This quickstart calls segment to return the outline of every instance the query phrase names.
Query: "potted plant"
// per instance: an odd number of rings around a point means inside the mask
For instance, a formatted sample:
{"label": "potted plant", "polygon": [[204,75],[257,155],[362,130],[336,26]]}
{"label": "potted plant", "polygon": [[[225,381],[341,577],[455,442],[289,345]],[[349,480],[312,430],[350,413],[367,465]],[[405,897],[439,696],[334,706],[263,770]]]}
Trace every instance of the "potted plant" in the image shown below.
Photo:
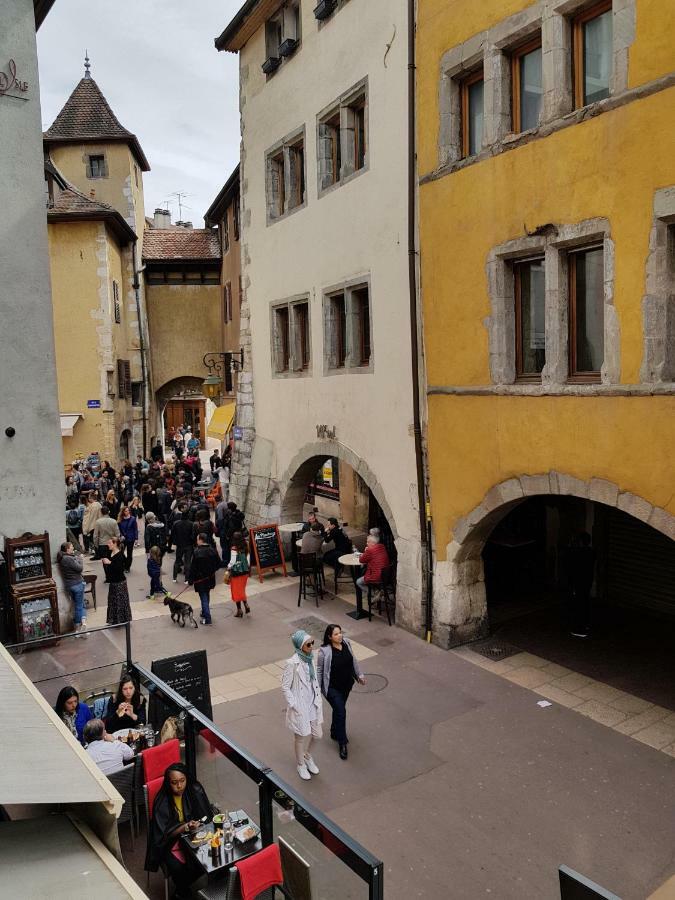
{"label": "potted plant", "polygon": [[314,10],[314,15],[317,20],[322,20],[326,19],[331,15],[335,8],[336,0],[320,0]]}
{"label": "potted plant", "polygon": [[290,57],[294,53],[297,48],[298,44],[297,40],[291,37],[284,39],[279,48],[279,53],[281,57]]}
{"label": "potted plant", "polygon": [[270,56],[262,65],[262,70],[266,75],[270,75],[274,73],[279,67],[281,63],[281,59],[278,57]]}

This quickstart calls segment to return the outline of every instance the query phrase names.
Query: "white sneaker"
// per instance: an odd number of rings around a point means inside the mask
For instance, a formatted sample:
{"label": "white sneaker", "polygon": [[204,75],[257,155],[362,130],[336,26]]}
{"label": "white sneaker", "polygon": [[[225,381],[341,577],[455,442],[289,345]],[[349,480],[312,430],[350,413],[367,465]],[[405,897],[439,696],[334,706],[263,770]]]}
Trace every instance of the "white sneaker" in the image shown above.
{"label": "white sneaker", "polygon": [[305,758],[305,766],[308,771],[313,775],[317,775],[320,771],[318,767],[311,756]]}
{"label": "white sneaker", "polygon": [[298,765],[297,768],[298,773],[301,779],[306,780],[311,780],[311,775],[306,764],[304,765]]}

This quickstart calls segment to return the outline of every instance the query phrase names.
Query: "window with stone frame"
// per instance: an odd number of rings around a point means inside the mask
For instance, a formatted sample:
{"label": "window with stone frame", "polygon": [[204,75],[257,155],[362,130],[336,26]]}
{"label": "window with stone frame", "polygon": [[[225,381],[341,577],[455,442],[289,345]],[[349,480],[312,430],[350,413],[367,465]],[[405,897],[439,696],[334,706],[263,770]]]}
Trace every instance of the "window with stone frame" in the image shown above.
{"label": "window with stone frame", "polygon": [[612,45],[612,0],[602,0],[575,17],[572,22],[573,82],[575,108],[580,108],[594,102],[605,99],[610,95],[613,50]]}
{"label": "window with stone frame", "polygon": [[372,371],[372,325],[370,295],[370,287],[368,282],[346,284],[327,291],[324,297],[324,360],[325,372],[348,370],[365,370]]}
{"label": "window with stone frame", "polygon": [[460,131],[461,153],[463,158],[474,156],[481,151],[483,142],[484,96],[484,78],[482,66],[463,78],[460,83]]}
{"label": "window with stone frame", "polygon": [[530,130],[538,126],[540,122],[543,92],[542,79],[542,47],[541,32],[536,36],[511,51],[511,109],[512,115],[511,126],[514,133]]}
{"label": "window with stone frame", "polygon": [[335,185],[346,182],[352,177],[368,168],[369,155],[368,116],[368,83],[366,79],[354,86],[340,98],[320,113],[317,119],[317,153],[318,187],[319,195]]}
{"label": "window with stone frame", "polygon": [[87,156],[86,173],[88,178],[103,178],[108,176],[108,171],[106,159],[104,154],[92,154]]}
{"label": "window with stone frame", "polygon": [[568,254],[569,344],[569,379],[583,381],[599,381],[604,358],[604,262],[602,245],[576,249]]}
{"label": "window with stone frame", "polygon": [[282,302],[276,302],[271,305],[271,342],[273,375],[283,377],[306,374],[310,370],[311,360],[311,332],[309,299],[305,294]]}
{"label": "window with stone frame", "polygon": [[545,347],[545,262],[543,256],[532,259],[519,259],[513,263],[513,272],[515,315],[516,359],[516,380],[521,381],[540,381],[546,358]]}
{"label": "window with stone frame", "polygon": [[289,135],[281,141],[266,154],[267,221],[268,225],[288,214],[306,206],[305,131],[303,127]]}
{"label": "window with stone frame", "polygon": [[118,389],[118,399],[131,399],[131,384],[130,363],[128,360],[118,359],[117,362]]}
{"label": "window with stone frame", "polygon": [[666,383],[675,382],[675,185],[656,190],[653,205],[653,221],[649,241],[649,251],[646,263],[646,274],[645,293],[642,299],[643,338],[643,357],[640,372],[640,380],[644,383]]}

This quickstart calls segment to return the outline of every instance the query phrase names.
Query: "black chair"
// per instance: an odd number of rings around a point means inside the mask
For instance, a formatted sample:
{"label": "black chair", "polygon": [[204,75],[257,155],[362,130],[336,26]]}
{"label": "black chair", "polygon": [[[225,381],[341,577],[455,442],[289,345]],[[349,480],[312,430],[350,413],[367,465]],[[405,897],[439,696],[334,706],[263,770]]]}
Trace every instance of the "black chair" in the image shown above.
{"label": "black chair", "polygon": [[108,778],[123,798],[124,802],[123,806],[117,821],[118,826],[126,823],[130,824],[132,839],[132,853],[136,834],[134,808],[134,791],[135,761],[134,762],[109,775]]}
{"label": "black chair", "polygon": [[325,587],[322,564],[317,558],[317,553],[298,554],[299,587],[298,600],[298,607],[301,606],[302,599],[307,599],[307,595],[308,589],[314,593],[317,609],[319,606],[319,598],[323,596],[323,588]]}
{"label": "black chair", "polygon": [[140,833],[141,819],[141,811],[144,807],[144,784],[145,786],[142,758],[143,757],[139,754],[134,757],[133,762],[129,766],[134,768],[133,789],[133,801],[134,817],[137,833]]}
{"label": "black chair", "polygon": [[395,589],[394,570],[392,565],[382,567],[380,582],[376,583],[368,584],[368,594],[367,596],[369,621],[372,621],[373,590],[378,590],[382,592],[377,600],[378,612],[381,612],[382,599],[384,604],[389,626],[392,626],[392,617],[390,613],[390,607],[395,619]]}

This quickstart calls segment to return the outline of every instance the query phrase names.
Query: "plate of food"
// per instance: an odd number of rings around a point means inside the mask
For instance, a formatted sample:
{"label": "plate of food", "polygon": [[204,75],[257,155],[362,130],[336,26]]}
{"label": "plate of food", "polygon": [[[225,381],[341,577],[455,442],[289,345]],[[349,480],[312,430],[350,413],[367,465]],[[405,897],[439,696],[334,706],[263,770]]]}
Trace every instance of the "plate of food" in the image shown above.
{"label": "plate of food", "polygon": [[227,817],[224,813],[218,813],[213,816],[213,824],[221,828],[224,822]]}
{"label": "plate of food", "polygon": [[212,840],[214,836],[213,832],[209,831],[201,830],[192,835],[191,840],[192,845],[197,846],[207,841]]}
{"label": "plate of food", "polygon": [[[122,730],[115,731],[112,735],[112,737],[121,741],[125,743],[129,742],[130,729],[120,729]],[[131,730],[131,743],[138,741],[140,737],[140,732],[138,731]]]}
{"label": "plate of food", "polygon": [[236,831],[234,836],[236,841],[241,844],[243,844],[255,839],[260,835],[260,829],[256,826],[250,823]]}

